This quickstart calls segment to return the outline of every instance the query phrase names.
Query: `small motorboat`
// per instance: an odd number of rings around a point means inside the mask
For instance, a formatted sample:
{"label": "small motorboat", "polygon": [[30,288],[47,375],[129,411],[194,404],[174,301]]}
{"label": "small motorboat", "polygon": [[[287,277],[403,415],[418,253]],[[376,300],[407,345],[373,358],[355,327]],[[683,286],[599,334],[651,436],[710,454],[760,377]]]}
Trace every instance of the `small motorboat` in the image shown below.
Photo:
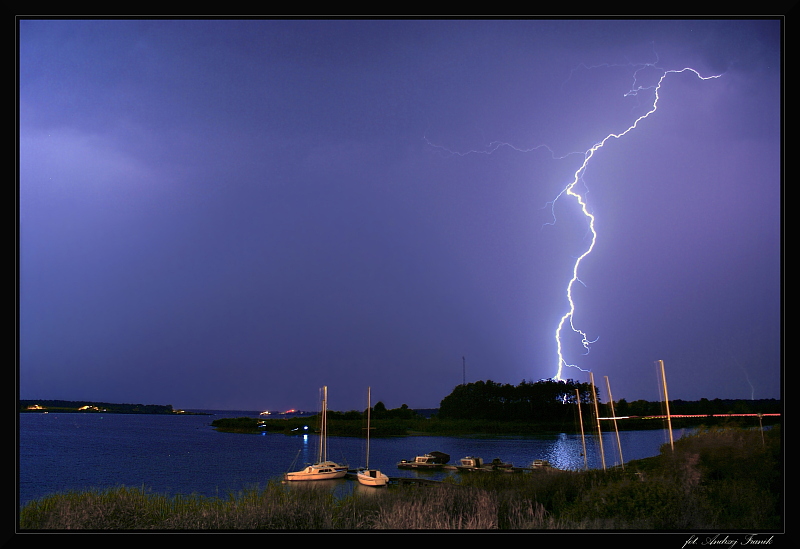
{"label": "small motorboat", "polygon": [[440,469],[449,462],[450,456],[444,453],[435,451],[420,456],[416,456],[414,460],[403,460],[397,464],[399,468],[439,469]]}

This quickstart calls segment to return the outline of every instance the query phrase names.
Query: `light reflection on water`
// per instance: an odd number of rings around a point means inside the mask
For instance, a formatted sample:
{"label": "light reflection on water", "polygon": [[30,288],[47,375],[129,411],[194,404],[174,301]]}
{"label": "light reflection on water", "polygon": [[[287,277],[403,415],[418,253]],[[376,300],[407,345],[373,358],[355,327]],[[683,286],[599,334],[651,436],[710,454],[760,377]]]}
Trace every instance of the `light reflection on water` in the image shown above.
{"label": "light reflection on water", "polygon": [[584,468],[587,462],[584,458],[583,451],[583,444],[580,444],[580,437],[577,438],[580,445],[577,454],[575,441],[570,439],[566,433],[560,433],[555,441],[545,459],[553,465],[559,468],[576,470]]}
{"label": "light reflection on water", "polygon": [[[217,417],[239,417],[247,413],[225,412],[217,416],[176,416],[101,414],[21,414],[19,418],[19,457],[18,470],[20,503],[68,490],[105,489],[119,486],[146,487],[157,493],[223,496],[247,488],[267,485],[270,480],[281,479],[285,472],[317,460],[318,437],[314,434],[285,435],[281,434],[247,435],[216,432],[209,424]],[[456,472],[436,472],[399,469],[397,463],[434,450],[451,455],[450,464],[457,464],[463,456],[478,456],[489,462],[496,457],[517,467],[527,467],[536,459],[545,459],[554,467],[577,470],[585,468],[580,435],[561,434],[542,437],[487,436],[459,437],[424,436],[371,438],[370,465],[393,477],[419,477],[439,480]],[[660,446],[668,440],[663,430],[619,432],[625,461],[658,455]],[[329,459],[346,463],[353,469],[365,465],[365,439],[329,436]],[[604,433],[603,442],[607,466],[614,466],[619,460],[615,433]],[[587,462],[590,468],[602,468],[596,437],[586,436]],[[348,490],[358,482],[338,480],[330,484],[338,491],[342,485]],[[676,440],[683,434],[675,431]]]}

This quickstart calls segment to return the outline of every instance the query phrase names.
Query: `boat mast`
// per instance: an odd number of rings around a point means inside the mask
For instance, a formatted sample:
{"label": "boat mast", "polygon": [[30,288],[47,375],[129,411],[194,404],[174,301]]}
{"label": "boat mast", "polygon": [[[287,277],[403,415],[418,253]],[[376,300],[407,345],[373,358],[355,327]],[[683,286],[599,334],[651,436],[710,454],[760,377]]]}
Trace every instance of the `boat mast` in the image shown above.
{"label": "boat mast", "polygon": [[327,461],[327,412],[326,414],[327,406],[327,386],[323,386],[322,391],[323,391],[321,411],[321,422],[319,448],[319,457],[318,462],[321,463]]}
{"label": "boat mast", "polygon": [[371,402],[370,387],[368,387],[368,396],[367,419],[367,423],[366,446],[366,463],[365,468],[369,470],[370,440],[370,428],[371,406]]}

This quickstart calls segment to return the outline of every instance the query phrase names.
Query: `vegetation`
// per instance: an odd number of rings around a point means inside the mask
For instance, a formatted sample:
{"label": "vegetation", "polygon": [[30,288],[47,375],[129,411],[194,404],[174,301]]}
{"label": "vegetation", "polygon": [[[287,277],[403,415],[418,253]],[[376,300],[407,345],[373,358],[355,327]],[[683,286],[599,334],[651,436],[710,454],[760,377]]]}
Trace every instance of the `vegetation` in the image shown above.
{"label": "vegetation", "polygon": [[562,381],[550,380],[543,380],[534,383],[523,380],[518,386],[497,383],[489,380],[457,385],[451,394],[445,397],[440,404],[439,414],[441,418],[452,419],[516,420],[520,421],[551,420],[559,418],[564,412],[565,404],[576,404],[580,393],[580,402],[587,403],[592,401],[592,386],[588,383],[581,383],[571,380]]}
{"label": "vegetation", "polygon": [[[372,408],[371,436],[442,435],[483,434],[530,435],[551,432],[575,433],[580,431],[579,416],[586,421],[594,415],[592,384],[572,381],[541,380],[536,383],[523,380],[518,386],[497,383],[489,380],[459,385],[441,401],[437,414],[430,418],[423,417],[405,404],[396,409],[387,409],[381,401]],[[713,414],[781,413],[781,400],[741,400],[702,399],[695,401],[670,400],[670,410],[673,415],[696,415],[704,417],[672,417],[674,429],[699,425],[718,426],[729,424],[730,418],[709,417]],[[20,400],[19,412],[53,412],[171,414],[187,412],[173,410],[171,405],[117,404],[95,402],[48,400],[42,401]],[[211,425],[220,431],[242,433],[279,432],[290,434],[315,430],[319,423],[318,416],[266,419],[248,417],[215,419]],[[616,416],[632,416],[616,423],[619,430],[661,429],[664,424],[646,418],[665,413],[660,402],[637,401],[631,402],[621,399],[613,404]],[[365,436],[364,427],[366,411],[351,410],[346,412],[327,411],[329,435],[358,437]],[[776,424],[781,418],[767,416],[750,422],[751,427],[757,421],[764,425]],[[606,404],[601,404],[604,416],[612,415]],[[599,393],[596,387],[594,391],[600,401]],[[580,400],[581,414],[577,412]]]}
{"label": "vegetation", "polygon": [[[443,419],[459,419],[527,422],[558,425],[577,416],[577,402],[581,407],[584,418],[593,415],[593,395],[597,395],[602,414],[608,417],[613,415],[642,417],[666,414],[663,403],[640,400],[629,403],[623,398],[613,404],[613,412],[607,404],[603,405],[600,390],[589,383],[580,383],[570,379],[559,381],[549,379],[536,382],[522,381],[519,385],[501,384],[489,380],[459,385],[441,401],[438,416]],[[775,399],[761,400],[709,400],[704,398],[698,401],[673,400],[669,402],[670,413],[678,415],[703,415],[740,413],[781,413],[781,402]],[[643,426],[638,422],[627,422],[637,430]]]}
{"label": "vegetation", "polygon": [[[212,421],[211,425],[220,431],[243,433],[276,432],[292,435],[302,432],[314,431],[320,423],[318,414],[314,416],[272,419],[264,419],[248,417],[230,418],[222,418]],[[371,437],[390,436],[403,436],[417,428],[421,428],[426,420],[405,404],[395,409],[387,409],[381,401],[372,408],[371,419]],[[333,436],[349,436],[356,437],[365,436],[366,409],[362,412],[352,410],[347,412],[327,411],[328,433]]]}
{"label": "vegetation", "polygon": [[247,417],[239,417],[237,418],[221,418],[212,421],[211,425],[219,431],[225,432],[254,433],[264,430],[264,421],[255,418]]}
{"label": "vegetation", "polygon": [[276,482],[218,499],[195,496],[165,496],[123,487],[108,491],[59,494],[31,502],[20,510],[20,527],[24,530],[263,530],[371,530],[390,529],[569,530],[578,529],[772,531],[782,529],[782,491],[780,426],[764,432],[734,428],[706,429],[676,441],[673,449],[665,444],[657,457],[628,463],[624,468],[578,472],[546,470],[515,474],[495,473],[458,475],[457,480],[430,487],[394,486],[337,498],[327,489],[313,484],[288,487]]}
{"label": "vegetation", "polygon": [[[692,414],[706,415],[719,414],[734,414],[781,413],[781,401],[774,399],[753,399],[749,400],[713,399],[702,398],[698,401],[670,400],[669,405],[671,414],[685,415]],[[639,400],[628,403],[625,399],[621,399],[614,403],[616,415],[625,415],[640,416],[657,415],[665,413],[663,403]]]}

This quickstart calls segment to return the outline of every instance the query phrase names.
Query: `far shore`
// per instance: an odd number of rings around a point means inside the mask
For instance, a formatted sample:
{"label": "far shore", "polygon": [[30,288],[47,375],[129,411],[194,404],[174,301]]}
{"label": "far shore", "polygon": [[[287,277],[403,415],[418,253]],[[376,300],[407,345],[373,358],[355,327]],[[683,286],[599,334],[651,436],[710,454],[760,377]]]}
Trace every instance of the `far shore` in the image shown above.
{"label": "far shore", "polygon": [[76,413],[139,414],[178,415],[209,415],[201,412],[191,412],[183,410],[175,410],[171,405],[137,404],[121,404],[85,401],[43,400],[20,400],[18,409],[20,413]]}
{"label": "far shore", "polygon": [[[420,418],[372,420],[370,437],[421,436],[538,436],[557,435],[561,433],[580,434],[580,424],[572,422],[541,421],[537,422],[473,420],[463,419]],[[295,435],[299,432],[316,433],[315,417],[307,418],[262,419],[250,417],[216,419],[210,425],[220,432],[247,434],[267,433]],[[674,418],[670,422],[673,430],[702,427],[718,427],[735,425],[741,427],[766,427],[781,423],[780,415],[757,417],[728,415],[723,417],[714,416]],[[328,419],[328,434],[332,436],[364,437],[363,421],[358,419]],[[653,430],[666,428],[665,418],[629,418],[618,421],[616,427],[621,431]],[[612,424],[603,425],[603,431],[615,429]]]}

